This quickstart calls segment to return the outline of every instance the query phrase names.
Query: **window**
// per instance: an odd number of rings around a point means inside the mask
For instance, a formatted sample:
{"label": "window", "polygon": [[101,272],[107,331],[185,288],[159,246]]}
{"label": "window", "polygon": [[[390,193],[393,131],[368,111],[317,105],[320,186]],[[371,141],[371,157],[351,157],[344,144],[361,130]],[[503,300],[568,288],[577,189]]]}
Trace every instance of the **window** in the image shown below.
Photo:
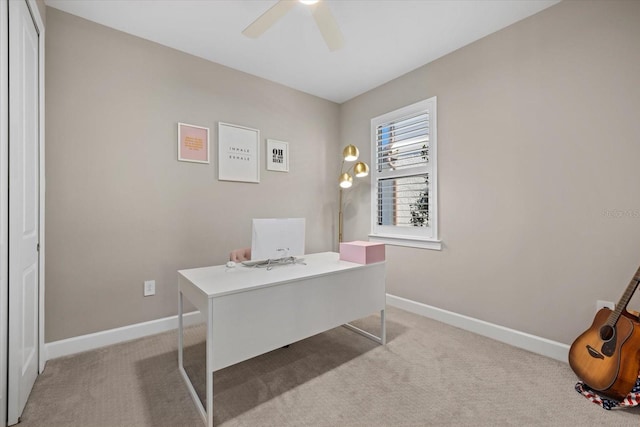
{"label": "window", "polygon": [[437,143],[436,120],[436,96],[383,115],[371,120],[372,150],[372,223],[371,240],[384,242],[389,244],[436,249],[441,249],[441,244],[438,239],[437,218],[437,164],[436,149]]}

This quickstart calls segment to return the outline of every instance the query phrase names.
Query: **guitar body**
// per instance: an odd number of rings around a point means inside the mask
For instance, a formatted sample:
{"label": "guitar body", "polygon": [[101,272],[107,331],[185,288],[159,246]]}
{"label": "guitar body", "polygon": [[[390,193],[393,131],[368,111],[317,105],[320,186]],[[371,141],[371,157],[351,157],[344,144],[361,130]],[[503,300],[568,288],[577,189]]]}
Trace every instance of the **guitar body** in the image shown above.
{"label": "guitar body", "polygon": [[569,353],[569,364],[578,377],[591,388],[608,397],[621,401],[631,390],[635,384],[640,370],[640,325],[628,316],[620,316],[613,327],[607,325],[607,320],[612,312],[607,307],[598,311],[590,328],[578,337],[571,346]]}

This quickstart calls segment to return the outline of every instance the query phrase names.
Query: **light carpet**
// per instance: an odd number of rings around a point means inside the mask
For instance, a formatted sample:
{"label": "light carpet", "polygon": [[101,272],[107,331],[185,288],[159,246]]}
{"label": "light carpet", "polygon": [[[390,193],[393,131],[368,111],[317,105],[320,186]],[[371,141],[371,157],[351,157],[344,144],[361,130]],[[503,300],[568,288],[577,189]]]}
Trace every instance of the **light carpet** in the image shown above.
{"label": "light carpet", "polygon": [[[573,391],[576,378],[567,364],[512,347],[481,336],[394,308],[387,308],[387,346],[381,346],[345,328],[337,328],[214,373],[214,420],[217,426],[566,426],[574,425],[636,427],[640,424],[640,410],[636,408],[606,411]],[[173,331],[50,361],[37,380],[24,412],[20,427],[49,426],[115,427],[120,426],[202,426],[202,421],[177,369],[177,332]],[[185,365],[202,397],[204,386],[204,327],[196,326],[185,330]],[[380,318],[371,315],[357,325],[377,333]]]}

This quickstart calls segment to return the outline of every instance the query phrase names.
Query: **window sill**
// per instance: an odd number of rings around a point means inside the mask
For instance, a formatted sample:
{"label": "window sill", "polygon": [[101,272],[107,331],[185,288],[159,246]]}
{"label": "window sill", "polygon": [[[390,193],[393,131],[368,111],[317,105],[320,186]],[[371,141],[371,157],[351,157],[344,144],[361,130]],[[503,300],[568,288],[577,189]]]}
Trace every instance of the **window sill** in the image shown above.
{"label": "window sill", "polygon": [[384,243],[389,245],[410,247],[424,249],[436,250],[440,251],[442,248],[442,240],[435,240],[419,239],[403,236],[395,236],[371,234],[369,236],[369,241]]}

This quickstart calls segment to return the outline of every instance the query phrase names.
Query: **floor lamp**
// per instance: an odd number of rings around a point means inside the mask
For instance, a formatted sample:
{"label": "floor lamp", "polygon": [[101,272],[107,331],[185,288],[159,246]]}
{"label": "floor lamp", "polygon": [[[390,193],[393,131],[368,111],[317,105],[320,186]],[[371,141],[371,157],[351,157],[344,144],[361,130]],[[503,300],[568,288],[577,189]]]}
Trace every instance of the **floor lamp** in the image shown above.
{"label": "floor lamp", "polygon": [[358,159],[359,153],[358,148],[351,144],[343,149],[343,158],[339,180],[340,191],[339,204],[339,243],[343,242],[343,190],[350,188],[353,184],[353,178],[352,173],[358,178],[367,176],[369,172],[369,167],[365,162],[359,161],[353,164],[345,170],[345,162],[354,162]]}

